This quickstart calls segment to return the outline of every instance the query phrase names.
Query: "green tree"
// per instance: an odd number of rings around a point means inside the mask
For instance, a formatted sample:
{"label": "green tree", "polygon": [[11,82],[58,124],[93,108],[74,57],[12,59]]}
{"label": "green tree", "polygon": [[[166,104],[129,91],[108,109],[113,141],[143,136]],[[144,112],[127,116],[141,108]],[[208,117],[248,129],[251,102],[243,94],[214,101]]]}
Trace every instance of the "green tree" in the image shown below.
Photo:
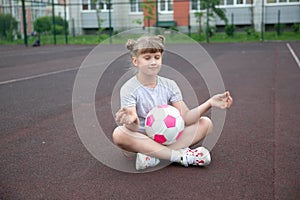
{"label": "green tree", "polygon": [[[209,20],[211,18],[215,18],[213,17],[217,16],[222,20],[224,21],[226,26],[228,25],[228,20],[226,16],[225,10],[222,9],[216,6],[220,5],[220,2],[221,0],[201,0],[200,3],[200,8],[201,12],[195,12],[195,18],[196,16],[198,23],[199,21],[199,26],[201,26],[201,18],[202,18],[204,14],[203,14],[204,12],[207,19],[205,20]],[[205,28],[210,32],[213,29],[210,27]],[[201,27],[199,27],[199,32],[201,31]],[[196,0],[194,1],[198,1],[200,0]],[[213,33],[211,33],[209,34],[211,35]],[[208,24],[209,26],[211,25],[209,24]]]}
{"label": "green tree", "polygon": [[[64,34],[64,27],[66,27],[67,33],[68,35],[68,22],[61,17],[59,16],[55,16],[56,30],[56,34]],[[51,29],[53,32],[53,27]]]}
{"label": "green tree", "polygon": [[202,24],[201,26],[202,22],[203,12],[195,12],[194,14],[196,19],[196,23],[197,21],[199,25],[198,30],[199,37],[201,35],[202,31],[202,26],[201,28]]}
{"label": "green tree", "polygon": [[33,24],[34,24],[34,30],[39,33],[43,33],[50,32],[51,30],[52,25],[51,22],[51,18],[47,16],[43,17],[41,17],[36,19]]}
{"label": "green tree", "polygon": [[[36,19],[33,24],[34,24],[34,30],[38,32],[39,33],[48,33],[52,31],[53,31],[52,17],[50,16],[44,16],[46,17],[41,17]],[[68,29],[68,22],[61,17],[59,16],[55,16],[56,29],[56,33],[59,34],[63,34],[64,32],[64,26],[66,26],[67,31]]]}
{"label": "green tree", "polygon": [[4,14],[0,13],[0,39],[4,39],[12,41],[13,39],[14,33],[16,33],[17,29],[17,22],[15,18],[10,15],[12,14]]}
{"label": "green tree", "polygon": [[[156,17],[156,13],[154,12],[155,6],[156,6],[154,1],[150,0],[146,0],[142,3],[142,7],[144,11],[144,22],[146,21],[147,23],[151,21],[149,20],[154,20]],[[148,24],[147,25],[148,27]]]}
{"label": "green tree", "polygon": [[[101,19],[101,9],[102,5],[107,4],[107,5],[111,3],[110,2],[109,0],[91,0],[92,7],[94,7],[96,11],[96,16],[97,20],[98,28],[99,39],[101,39],[101,35],[104,29],[102,26],[102,24],[104,21],[105,20]],[[97,6],[98,3],[98,8]]]}
{"label": "green tree", "polygon": [[208,6],[208,12],[209,10],[208,16],[212,16],[217,15],[220,19],[224,21],[226,25],[228,24],[228,20],[226,16],[225,10],[222,9],[217,7],[216,6],[220,5],[220,1],[222,0],[204,0],[206,1],[202,1],[203,7],[205,9],[207,9]]}

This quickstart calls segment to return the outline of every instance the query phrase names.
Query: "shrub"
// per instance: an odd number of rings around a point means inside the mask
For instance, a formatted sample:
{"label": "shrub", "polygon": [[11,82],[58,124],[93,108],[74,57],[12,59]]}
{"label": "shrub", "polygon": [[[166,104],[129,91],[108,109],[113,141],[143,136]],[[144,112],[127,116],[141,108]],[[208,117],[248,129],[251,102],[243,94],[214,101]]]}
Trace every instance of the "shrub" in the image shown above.
{"label": "shrub", "polygon": [[235,26],[233,25],[226,25],[225,30],[226,35],[232,37],[234,36],[235,28]]}
{"label": "shrub", "polygon": [[51,30],[51,27],[52,25],[50,20],[48,16],[44,16],[46,17],[41,17],[36,19],[33,24],[34,24],[34,30],[39,33],[43,33],[52,31]]}
{"label": "shrub", "polygon": [[[55,33],[59,35],[65,34],[64,33],[64,27],[60,26],[61,25],[56,25],[55,28]],[[52,28],[52,33],[54,30],[53,31],[54,27],[52,27]]]}
{"label": "shrub", "polygon": [[17,29],[17,22],[15,18],[9,14],[4,14],[0,13],[0,38],[6,39],[12,41],[15,33]]}
{"label": "shrub", "polygon": [[298,33],[300,30],[300,24],[298,23],[294,23],[292,26],[293,32]]}
{"label": "shrub", "polygon": [[[34,30],[38,32],[39,33],[47,33],[51,31],[53,34],[53,21],[52,16],[44,16],[46,17],[41,17],[35,20],[34,23]],[[64,25],[66,25],[67,32],[68,34],[68,22],[64,20],[64,19],[59,16],[55,16],[55,20],[56,34],[63,34],[64,32]]]}
{"label": "shrub", "polygon": [[281,35],[283,28],[284,30],[285,25],[283,24],[278,23],[280,24],[275,24],[274,27],[277,34],[277,35]]}
{"label": "shrub", "polygon": [[[208,35],[209,35],[209,37],[211,37],[214,36],[217,30],[217,28],[216,27],[210,26],[208,27]],[[204,30],[207,31],[207,30]],[[206,33],[206,32],[205,33]]]}
{"label": "shrub", "polygon": [[252,34],[256,31],[252,28],[249,27],[245,29],[245,31],[248,37],[249,36],[254,35]]}

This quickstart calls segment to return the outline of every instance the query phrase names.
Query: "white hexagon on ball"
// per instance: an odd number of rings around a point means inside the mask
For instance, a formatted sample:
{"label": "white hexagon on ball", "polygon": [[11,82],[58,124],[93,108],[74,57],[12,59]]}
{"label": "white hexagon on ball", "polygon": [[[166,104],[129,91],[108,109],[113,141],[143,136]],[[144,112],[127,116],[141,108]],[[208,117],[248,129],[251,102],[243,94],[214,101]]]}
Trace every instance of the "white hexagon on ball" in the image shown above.
{"label": "white hexagon on ball", "polygon": [[147,114],[145,124],[145,128],[147,135],[155,141],[161,144],[165,145],[169,145],[174,143],[179,139],[183,132],[184,128],[184,121],[180,113],[175,107],[168,105],[163,105],[155,107]]}

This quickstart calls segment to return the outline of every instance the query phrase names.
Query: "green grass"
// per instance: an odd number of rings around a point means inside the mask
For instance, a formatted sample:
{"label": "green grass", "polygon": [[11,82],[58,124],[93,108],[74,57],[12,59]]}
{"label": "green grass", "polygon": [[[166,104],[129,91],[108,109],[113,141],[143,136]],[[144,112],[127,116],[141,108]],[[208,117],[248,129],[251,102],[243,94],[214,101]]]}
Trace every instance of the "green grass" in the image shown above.
{"label": "green grass", "polygon": [[[218,43],[247,42],[256,42],[261,41],[261,33],[252,33],[250,36],[243,32],[238,32],[232,37],[227,36],[225,33],[218,33],[214,35],[210,38],[210,43]],[[88,35],[78,36],[73,37],[68,35],[68,44],[89,44],[110,43],[109,36],[105,34],[99,35]],[[265,41],[294,41],[296,40],[300,41],[300,33],[290,32],[284,32],[280,35],[277,35],[276,32],[265,32],[263,36]],[[187,35],[183,34],[164,34],[168,43],[184,43],[191,42],[191,39]],[[123,44],[130,38],[136,38],[141,35],[130,35],[120,34],[116,35],[112,38],[112,43],[117,44]],[[41,45],[54,44],[54,39],[53,35],[41,35]],[[206,38],[204,33],[199,36],[199,34],[194,33],[190,35],[192,39],[201,43],[206,43]],[[18,39],[20,40],[10,41],[0,40],[0,45],[7,44],[24,44],[24,39]],[[65,35],[56,35],[56,44],[65,44]],[[37,38],[28,36],[28,45],[31,46]]]}
{"label": "green grass", "polygon": [[285,41],[289,40],[293,41],[291,40],[300,40],[300,33],[290,32],[284,32],[280,35],[279,36],[274,32],[266,32],[265,35],[265,40],[281,40]]}
{"label": "green grass", "polygon": [[[225,42],[223,43],[232,42],[255,42],[262,41],[262,37],[261,33],[253,33],[250,35],[245,34],[247,33],[235,33],[233,37],[228,36],[224,33],[217,33],[210,38],[210,42],[215,43],[220,43]],[[274,32],[265,32],[263,36],[264,37],[264,41],[293,41],[297,40],[300,41],[300,33],[290,32],[284,32],[280,35],[279,36]],[[192,36],[191,37],[197,41],[202,42],[206,42],[206,38],[204,34],[200,35],[200,37],[199,38],[199,34],[192,34]]]}
{"label": "green grass", "polygon": [[[104,34],[100,36],[98,35],[87,35],[72,37],[73,36],[68,36],[67,41],[68,39],[68,44],[98,44],[108,38],[109,38],[109,36]],[[56,45],[57,44],[66,44],[66,39],[64,35],[57,35],[56,37],[54,40],[54,36],[52,35],[41,35],[40,37],[40,41],[41,45],[45,45],[54,44],[54,42],[56,38]],[[22,39],[17,39],[19,40],[11,41],[0,40],[0,45],[9,44],[24,44],[24,40]],[[28,39],[28,44],[29,46],[33,44],[37,39],[37,37],[33,37],[29,36]]]}

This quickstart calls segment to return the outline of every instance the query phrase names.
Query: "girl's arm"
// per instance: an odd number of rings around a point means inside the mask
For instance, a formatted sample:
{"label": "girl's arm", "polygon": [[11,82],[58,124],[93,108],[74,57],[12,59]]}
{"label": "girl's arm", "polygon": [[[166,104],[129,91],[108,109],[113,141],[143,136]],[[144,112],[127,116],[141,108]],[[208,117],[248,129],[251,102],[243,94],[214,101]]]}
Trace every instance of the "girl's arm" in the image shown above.
{"label": "girl's arm", "polygon": [[222,109],[229,108],[231,105],[233,100],[228,91],[226,93],[220,94],[215,95],[202,104],[190,110],[188,108],[186,104],[182,101],[176,102],[172,104],[175,107],[180,111],[184,119],[186,125],[190,125],[195,123],[196,121],[200,119],[200,117],[212,107],[217,107]]}
{"label": "girl's arm", "polygon": [[185,122],[185,125],[188,126],[195,123],[198,119],[199,120],[201,116],[211,108],[209,101],[207,101],[200,105],[190,110],[189,109],[185,103],[184,101],[181,101],[171,104],[179,110],[182,115],[183,118]]}
{"label": "girl's arm", "polygon": [[117,122],[122,124],[128,129],[135,132],[139,129],[139,119],[136,112],[136,107],[129,107],[125,108],[121,108],[116,114],[115,118]]}

